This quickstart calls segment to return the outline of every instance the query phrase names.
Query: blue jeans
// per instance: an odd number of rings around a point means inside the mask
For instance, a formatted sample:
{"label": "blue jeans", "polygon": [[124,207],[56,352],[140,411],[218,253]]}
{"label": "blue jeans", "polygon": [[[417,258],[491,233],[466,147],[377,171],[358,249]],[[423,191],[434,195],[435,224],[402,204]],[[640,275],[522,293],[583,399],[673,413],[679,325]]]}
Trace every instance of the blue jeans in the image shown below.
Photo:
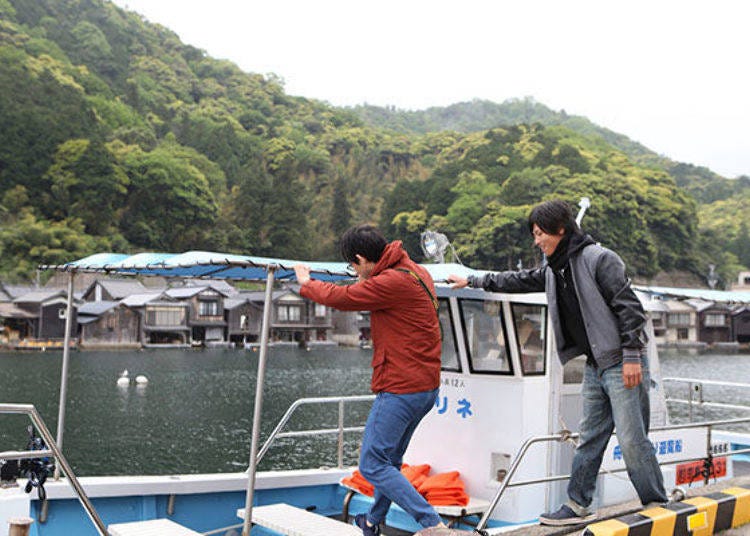
{"label": "blue jeans", "polygon": [[439,389],[429,391],[405,394],[378,393],[371,409],[366,423],[361,450],[359,469],[361,473],[375,488],[374,502],[367,515],[367,520],[376,525],[384,520],[392,501],[396,503],[415,519],[423,527],[435,526],[441,522],[441,518],[400,471],[403,461],[403,456],[417,426],[422,419],[434,406]]}
{"label": "blue jeans", "polygon": [[642,504],[667,501],[661,470],[657,462],[653,446],[647,436],[650,417],[649,394],[650,376],[644,359],[642,383],[631,389],[624,388],[621,364],[608,368],[601,373],[594,367],[586,364],[582,390],[583,402],[583,416],[580,426],[580,440],[574,456],[568,490],[568,497],[582,507],[588,507],[592,502],[597,476],[607,444],[614,428],[630,479],[637,492]]}

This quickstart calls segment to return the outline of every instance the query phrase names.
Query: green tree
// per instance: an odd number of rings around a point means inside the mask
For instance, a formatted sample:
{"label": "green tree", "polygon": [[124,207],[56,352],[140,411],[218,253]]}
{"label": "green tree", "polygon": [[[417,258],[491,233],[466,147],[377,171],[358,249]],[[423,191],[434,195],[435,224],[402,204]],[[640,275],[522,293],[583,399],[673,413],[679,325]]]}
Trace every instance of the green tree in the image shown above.
{"label": "green tree", "polygon": [[539,259],[535,257],[528,228],[527,219],[531,206],[505,206],[493,201],[488,205],[486,213],[471,230],[458,236],[456,241],[460,246],[457,251],[462,259],[471,258],[475,267],[484,269],[495,270],[514,269],[520,259],[527,266],[536,264]]}
{"label": "green tree", "polygon": [[741,220],[737,236],[732,245],[732,249],[741,264],[746,268],[750,268],[750,233],[748,230],[748,226],[746,220]]}
{"label": "green tree", "polygon": [[459,233],[468,231],[481,217],[490,201],[496,198],[500,189],[497,185],[489,183],[484,175],[476,170],[472,172],[464,172],[459,175],[457,184],[452,188],[452,192],[456,194],[456,199],[448,209],[446,216],[452,231]]}
{"label": "green tree", "polygon": [[207,248],[211,245],[211,230],[218,216],[218,207],[205,176],[185,158],[175,153],[174,148],[167,145],[150,152],[135,151],[125,156],[124,166],[130,178],[127,202],[122,221],[123,234],[128,241],[139,247],[164,251]]}
{"label": "green tree", "polygon": [[13,281],[31,281],[39,264],[60,264],[92,254],[100,247],[108,245],[108,241],[96,239],[86,234],[82,223],[76,219],[54,222],[39,220],[28,210],[20,217],[17,226],[0,226],[0,271]]}
{"label": "green tree", "polygon": [[336,237],[341,236],[351,225],[351,209],[349,203],[349,196],[344,178],[339,178],[336,182],[333,195],[333,209],[331,217],[331,229]]}
{"label": "green tree", "polygon": [[116,161],[114,156],[101,142],[84,139],[66,141],[59,147],[52,165],[43,178],[50,182],[49,193],[44,195],[46,201],[44,209],[47,216],[59,220],[74,217],[78,218],[83,222],[88,233],[96,235],[103,235],[117,230],[121,211],[124,206],[129,181],[128,177]]}

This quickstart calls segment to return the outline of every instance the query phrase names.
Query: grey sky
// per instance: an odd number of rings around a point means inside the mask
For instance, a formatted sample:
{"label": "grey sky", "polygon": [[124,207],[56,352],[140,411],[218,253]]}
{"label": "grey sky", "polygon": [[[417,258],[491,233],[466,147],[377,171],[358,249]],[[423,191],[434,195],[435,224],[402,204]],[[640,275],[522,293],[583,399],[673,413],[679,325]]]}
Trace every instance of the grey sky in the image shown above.
{"label": "grey sky", "polygon": [[335,105],[374,104],[420,109],[479,98],[501,102],[509,98],[529,96],[554,109],[585,116],[598,124],[624,134],[673,159],[707,167],[726,176],[750,175],[750,77],[747,66],[750,49],[747,33],[748,9],[742,1],[640,0],[619,1],[549,0],[399,0],[114,0],[119,4],[175,31],[183,41],[205,50],[211,57],[230,59],[248,72],[274,73],[284,79],[287,93],[324,100]]}

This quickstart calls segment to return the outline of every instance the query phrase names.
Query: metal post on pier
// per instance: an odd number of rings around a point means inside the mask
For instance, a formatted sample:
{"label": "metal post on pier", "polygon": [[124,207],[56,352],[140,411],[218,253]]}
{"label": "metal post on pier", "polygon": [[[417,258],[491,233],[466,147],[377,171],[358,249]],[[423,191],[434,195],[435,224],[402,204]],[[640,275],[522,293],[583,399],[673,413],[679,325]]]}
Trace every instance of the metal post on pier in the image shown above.
{"label": "metal post on pier", "polygon": [[265,294],[257,375],[251,443],[251,448],[249,462],[247,490],[242,536],[249,536],[252,522],[252,510],[257,464],[257,460],[263,397],[263,390],[269,338],[272,302],[272,295],[276,266],[271,264],[267,268],[267,274]]}
{"label": "metal post on pier", "polygon": [[[71,271],[69,275],[67,294],[64,341],[62,363],[60,386],[60,397],[59,402],[56,441],[58,448],[62,451],[65,419],[67,390],[68,370],[70,347],[70,335],[72,328],[73,306],[73,293],[75,272]],[[54,479],[59,481],[60,475],[60,466],[56,463],[54,474]]]}

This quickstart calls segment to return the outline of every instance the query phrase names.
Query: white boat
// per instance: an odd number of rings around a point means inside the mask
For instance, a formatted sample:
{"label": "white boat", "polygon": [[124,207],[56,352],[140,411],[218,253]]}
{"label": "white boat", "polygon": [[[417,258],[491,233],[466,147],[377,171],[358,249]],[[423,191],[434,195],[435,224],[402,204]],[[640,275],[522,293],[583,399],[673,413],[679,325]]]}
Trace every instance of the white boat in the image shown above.
{"label": "white boat", "polygon": [[[97,255],[52,268],[70,273],[68,305],[72,303],[73,279],[78,272],[104,272],[127,275],[163,275],[194,278],[209,274],[213,278],[266,280],[266,299],[258,360],[258,375],[248,471],[230,474],[94,477],[76,478],[58,447],[63,444],[68,345],[64,346],[60,409],[56,439],[47,430],[33,407],[14,404],[0,404],[0,413],[29,413],[48,446],[48,450],[14,454],[17,458],[43,455],[56,457],[64,478],[47,481],[45,499],[23,493],[23,487],[0,491],[0,518],[32,516],[31,536],[68,536],[145,534],[148,527],[163,535],[217,534],[223,536],[253,534],[285,534],[284,525],[312,516],[321,520],[367,509],[368,498],[351,494],[338,483],[354,469],[343,465],[343,435],[361,432],[362,426],[345,427],[343,415],[346,405],[368,403],[373,396],[312,398],[295,402],[269,438],[259,438],[270,311],[270,294],[275,280],[292,278],[294,261],[202,252],[180,254]],[[535,522],[541,512],[553,509],[565,500],[565,479],[570,467],[580,410],[581,363],[561,367],[556,355],[544,294],[501,294],[472,289],[454,290],[441,283],[437,285],[443,334],[443,369],[438,403],[416,432],[404,462],[412,464],[430,464],[434,472],[458,470],[472,500],[468,506],[441,509],[454,520],[472,523],[485,534],[498,534],[509,528]],[[722,479],[733,476],[733,465],[728,450],[747,452],[750,434],[719,435],[720,422],[687,427],[669,425],[656,348],[653,343],[648,347],[653,383],[651,436],[669,490],[694,478],[693,465],[721,458]],[[275,438],[305,435],[335,434],[339,440],[337,452],[332,452],[330,468],[257,472],[257,464]],[[615,437],[607,449],[593,505],[601,507],[635,499],[635,494],[626,477]],[[339,412],[339,426],[331,429],[287,430],[287,420],[298,407],[309,404],[324,404]],[[350,279],[344,263],[311,263],[314,277],[332,281]],[[452,273],[465,275],[481,273],[459,264],[426,264],[434,280],[440,282]],[[397,507],[392,507],[386,524],[404,533],[417,532],[420,527]],[[357,534],[357,530],[338,522],[342,534]],[[0,453],[0,459],[7,459],[10,453]],[[337,534],[327,527],[324,534]]]}

